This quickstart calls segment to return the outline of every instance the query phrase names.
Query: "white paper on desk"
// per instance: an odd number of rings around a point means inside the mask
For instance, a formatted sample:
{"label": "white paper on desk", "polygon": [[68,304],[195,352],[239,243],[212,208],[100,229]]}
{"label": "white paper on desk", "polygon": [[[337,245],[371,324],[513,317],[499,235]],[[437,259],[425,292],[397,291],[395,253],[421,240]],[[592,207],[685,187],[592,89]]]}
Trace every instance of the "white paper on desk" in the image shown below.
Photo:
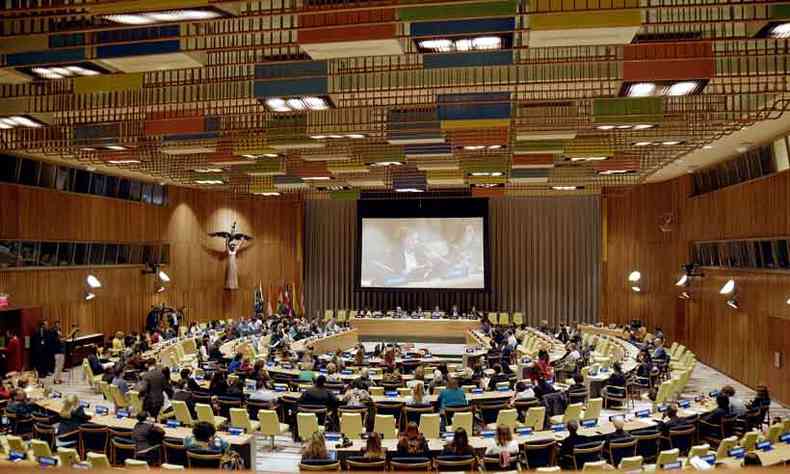
{"label": "white paper on desk", "polygon": [[690,464],[697,470],[703,471],[706,470],[712,470],[714,467],[706,461],[697,456],[695,456],[689,459]]}

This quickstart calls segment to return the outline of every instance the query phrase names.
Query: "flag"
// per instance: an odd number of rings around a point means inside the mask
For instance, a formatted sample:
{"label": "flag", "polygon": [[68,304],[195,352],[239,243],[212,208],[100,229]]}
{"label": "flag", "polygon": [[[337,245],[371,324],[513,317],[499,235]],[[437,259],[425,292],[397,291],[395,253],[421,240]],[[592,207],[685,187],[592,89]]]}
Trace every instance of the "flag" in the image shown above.
{"label": "flag", "polygon": [[262,284],[259,280],[259,287],[256,288],[254,294],[254,312],[257,314],[264,312],[264,304],[263,297]]}
{"label": "flag", "polygon": [[272,316],[274,312],[274,309],[272,303],[273,300],[271,292],[271,286],[267,286],[267,314],[268,316]]}
{"label": "flag", "polygon": [[289,316],[293,316],[293,308],[291,304],[291,297],[289,293],[289,284],[286,282],[283,283],[283,288],[282,292],[283,296],[283,303]]}

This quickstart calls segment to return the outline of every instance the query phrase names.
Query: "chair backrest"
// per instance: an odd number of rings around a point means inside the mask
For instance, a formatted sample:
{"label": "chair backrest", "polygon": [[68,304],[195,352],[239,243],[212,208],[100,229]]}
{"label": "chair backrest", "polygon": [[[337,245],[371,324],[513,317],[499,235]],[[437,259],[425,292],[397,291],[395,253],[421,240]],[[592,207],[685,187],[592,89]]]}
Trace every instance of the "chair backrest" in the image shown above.
{"label": "chair backrest", "polygon": [[371,396],[384,396],[384,388],[379,386],[373,386],[372,388],[371,386],[369,392]]}
{"label": "chair backrest", "polygon": [[582,471],[601,471],[606,470],[607,466],[606,461],[601,460],[599,461],[588,461],[584,463]]}
{"label": "chair backrest", "polygon": [[112,401],[117,408],[126,408],[129,404],[127,399],[118,386],[114,385],[109,385],[109,389]]}
{"label": "chair backrest", "polygon": [[697,445],[691,447],[688,454],[688,458],[696,457],[700,457],[704,456],[708,454],[710,450],[710,445],[706,443],[705,444]]}
{"label": "chair backrest", "polygon": [[556,441],[554,440],[542,441],[535,441],[524,443],[524,458],[529,469],[552,466],[556,453]]}
{"label": "chair backrest", "polygon": [[514,312],[512,316],[513,318],[513,323],[518,326],[519,326],[524,323],[524,320],[523,313],[519,312]]}
{"label": "chair backrest", "polygon": [[362,415],[359,413],[342,413],[340,416],[340,431],[351,439],[360,439],[363,432],[365,431],[362,425]]}
{"label": "chair backrest", "polygon": [[100,453],[95,453],[91,452],[86,454],[86,459],[90,465],[94,469],[111,469],[111,465],[108,458],[106,454]]}
{"label": "chair backrest", "polygon": [[130,406],[134,414],[140,413],[142,410],[142,401],[137,391],[131,390],[127,392],[127,398]]}
{"label": "chair backrest", "polygon": [[403,471],[416,470],[426,471],[430,470],[432,466],[431,459],[427,458],[399,458],[395,457],[390,460],[390,468],[393,470]]}
{"label": "chair backrest", "polygon": [[437,470],[442,471],[464,471],[468,467],[470,471],[477,461],[475,457],[471,455],[467,456],[443,456],[439,455],[435,459]]}
{"label": "chair backrest", "polygon": [[717,452],[717,459],[723,459],[728,457],[728,451],[734,448],[737,444],[737,436],[733,436],[722,439],[718,447]]}
{"label": "chair backrest", "polygon": [[583,417],[584,420],[597,420],[600,416],[601,411],[603,406],[603,398],[592,398],[587,403],[587,408],[584,412]]}
{"label": "chair backrest", "polygon": [[679,449],[675,448],[674,449],[661,451],[658,456],[656,463],[657,467],[663,467],[664,465],[673,463],[677,462],[679,455]]}
{"label": "chair backrest", "polygon": [[758,440],[758,437],[760,433],[755,431],[751,431],[744,434],[740,442],[740,446],[744,448],[748,452],[753,451]]}
{"label": "chair backrest", "polygon": [[453,429],[464,428],[468,434],[473,432],[473,416],[472,412],[459,412],[454,414],[452,424]]}
{"label": "chair backrest", "polygon": [[511,430],[515,430],[517,426],[518,419],[518,415],[517,410],[513,409],[507,409],[499,411],[496,422],[497,426],[503,425],[508,426]]}
{"label": "chair backrest", "polygon": [[384,439],[397,439],[398,431],[396,427],[395,417],[392,415],[384,415],[376,414],[374,421],[374,432],[380,433]]}
{"label": "chair backrest", "polygon": [[630,439],[622,442],[612,441],[609,444],[609,455],[612,466],[617,466],[622,459],[624,458],[636,456],[637,447],[637,443],[636,439]]}
{"label": "chair backrest", "polygon": [[30,446],[32,450],[35,457],[52,457],[52,453],[50,447],[48,443],[44,441],[36,439],[32,439],[30,442]]}
{"label": "chair backrest", "polygon": [[691,447],[691,446],[696,435],[696,426],[690,425],[687,427],[682,427],[675,429],[670,429],[668,434],[669,442],[671,448],[679,448],[681,455],[686,455]]}
{"label": "chair backrest", "polygon": [[419,430],[427,439],[439,438],[440,434],[440,414],[424,414],[426,413],[420,415]]}
{"label": "chair backrest", "polygon": [[617,466],[620,471],[626,472],[637,471],[641,471],[643,463],[643,456],[632,456],[630,457],[625,457],[621,459],[619,465]]}
{"label": "chair backrest", "polygon": [[336,471],[340,470],[340,461],[330,461],[326,462],[322,461],[317,463],[311,463],[308,461],[302,460],[299,465],[300,471]]}
{"label": "chair backrest", "polygon": [[637,453],[646,459],[650,460],[656,457],[660,449],[660,434],[656,432],[657,433],[632,434],[637,441]]}
{"label": "chair backrest", "polygon": [[535,432],[540,431],[544,428],[545,421],[546,407],[533,407],[528,409],[524,423],[527,427],[531,427]]}
{"label": "chair backrest", "polygon": [[186,448],[181,440],[173,438],[165,438],[162,443],[164,450],[165,461],[170,464],[187,465],[186,452]]}
{"label": "chair backrest", "polygon": [[171,403],[175,414],[176,420],[180,422],[183,426],[192,426],[193,420],[190,412],[186,402],[177,400],[173,400]]}
{"label": "chair backrest", "polygon": [[386,459],[369,459],[361,457],[346,458],[346,467],[350,470],[375,471],[384,471],[386,467]]}
{"label": "chair backrest", "polygon": [[573,452],[573,457],[575,468],[578,470],[580,466],[584,466],[586,463],[600,461],[603,447],[603,443],[592,443],[574,447]]}
{"label": "chair backrest", "polygon": [[189,468],[200,468],[219,469],[221,461],[222,455],[221,453],[214,453],[202,451],[187,450],[187,462]]}
{"label": "chair backrest", "polygon": [[566,423],[570,421],[579,421],[581,417],[581,414],[583,406],[580,402],[568,405],[566,409],[563,418],[563,423]]}
{"label": "chair backrest", "polygon": [[262,434],[269,436],[275,436],[280,434],[279,418],[275,410],[262,409],[258,411],[258,420],[260,424],[260,430]]}
{"label": "chair backrest", "polygon": [[314,413],[297,413],[297,433],[302,440],[307,440],[317,431],[319,431],[319,427],[317,415]]}
{"label": "chair backrest", "polygon": [[230,426],[236,428],[241,428],[245,430],[245,432],[250,433],[253,431],[248,412],[245,408],[230,408]]}
{"label": "chair backrest", "polygon": [[57,455],[60,460],[61,466],[70,467],[80,462],[80,458],[78,453],[75,448],[57,448]]}
{"label": "chair backrest", "polygon": [[334,311],[330,309],[326,309],[324,313],[324,321],[329,321],[333,318],[334,314]]}
{"label": "chair backrest", "polygon": [[771,443],[775,443],[778,441],[783,429],[783,423],[775,423],[769,427],[766,437]]}
{"label": "chair backrest", "polygon": [[109,440],[109,432],[107,427],[93,424],[84,424],[80,426],[79,434],[80,444],[84,453],[89,451],[103,453],[107,451]]}
{"label": "chair backrest", "polygon": [[195,407],[197,415],[199,421],[204,421],[215,425],[215,420],[213,411],[211,406],[207,404],[197,403]]}

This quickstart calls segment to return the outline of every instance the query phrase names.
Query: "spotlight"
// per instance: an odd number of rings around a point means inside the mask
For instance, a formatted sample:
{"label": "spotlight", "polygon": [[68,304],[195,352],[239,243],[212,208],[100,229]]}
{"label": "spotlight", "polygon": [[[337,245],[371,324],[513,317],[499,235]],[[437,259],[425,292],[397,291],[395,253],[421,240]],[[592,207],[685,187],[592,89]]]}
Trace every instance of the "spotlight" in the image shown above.
{"label": "spotlight", "polygon": [[638,286],[632,286],[631,288],[633,292],[639,293],[641,292],[641,288]]}
{"label": "spotlight", "polygon": [[733,293],[735,290],[736,285],[734,280],[730,279],[722,286],[720,290],[720,294],[724,295],[728,295]]}
{"label": "spotlight", "polygon": [[686,291],[684,291],[680,293],[679,298],[685,300],[690,300],[691,298],[690,294]]}
{"label": "spotlight", "polygon": [[739,304],[735,298],[734,297],[727,300],[726,304],[733,309],[739,309]]}
{"label": "spotlight", "polygon": [[637,282],[641,280],[641,274],[640,272],[635,270],[630,273],[628,277],[628,281],[633,282]]}
{"label": "spotlight", "polygon": [[171,281],[171,279],[167,273],[162,270],[160,270],[157,274],[159,280],[165,283],[167,283]]}
{"label": "spotlight", "polygon": [[635,97],[643,97],[652,95],[656,89],[656,85],[653,83],[637,83],[630,86],[628,90],[628,96]]}
{"label": "spotlight", "polygon": [[165,291],[166,289],[166,287],[164,286],[159,286],[157,290],[156,289],[156,293],[161,293]]}
{"label": "spotlight", "polygon": [[417,45],[421,52],[436,53],[476,51],[494,50],[503,49],[508,42],[508,38],[502,36],[480,36],[476,37],[450,39],[446,38],[430,39],[419,41]]}
{"label": "spotlight", "polygon": [[89,288],[94,289],[100,288],[103,286],[102,285],[100,281],[95,275],[91,274],[89,274],[86,278],[86,282]]}
{"label": "spotlight", "polygon": [[785,23],[781,23],[771,28],[770,33],[769,33],[771,37],[781,39],[790,38],[790,21]]}
{"label": "spotlight", "polygon": [[85,301],[89,301],[95,299],[96,295],[95,293],[88,291],[86,291],[84,295],[84,299]]}
{"label": "spotlight", "polygon": [[684,287],[688,285],[689,275],[684,273],[680,278],[675,284],[675,286],[682,287]]}

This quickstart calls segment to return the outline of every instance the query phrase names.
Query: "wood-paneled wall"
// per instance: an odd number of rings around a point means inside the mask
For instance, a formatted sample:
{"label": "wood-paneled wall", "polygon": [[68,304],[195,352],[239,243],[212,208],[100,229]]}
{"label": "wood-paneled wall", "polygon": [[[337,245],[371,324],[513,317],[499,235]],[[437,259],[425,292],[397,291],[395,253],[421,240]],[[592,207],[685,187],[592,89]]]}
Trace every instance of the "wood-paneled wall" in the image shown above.
{"label": "wood-paneled wall", "polygon": [[[0,291],[10,293],[12,305],[42,306],[44,317],[49,320],[61,320],[64,326],[79,325],[83,333],[141,330],[145,316],[152,305],[164,302],[172,306],[187,306],[187,319],[201,320],[250,314],[254,290],[260,282],[264,288],[281,285],[284,281],[297,283],[301,288],[303,206],[299,201],[274,201],[255,198],[236,198],[222,193],[174,187],[169,188],[169,206],[161,207],[113,199],[66,193],[46,189],[0,184],[0,239],[139,242],[144,241],[167,241],[171,243],[170,265],[166,269],[172,280],[166,292],[155,295],[153,275],[143,275],[141,266],[20,270],[0,271]],[[221,239],[208,238],[208,232],[228,229],[237,220],[240,230],[256,238],[238,255],[240,290],[224,291],[225,267],[224,244]],[[96,299],[88,302],[83,301],[84,279],[89,271],[96,274],[104,284]]]}
{"label": "wood-paneled wall", "polygon": [[[643,185],[628,191],[610,190],[604,200],[606,238],[604,264],[604,290],[601,315],[604,321],[623,323],[639,318],[651,327],[660,326],[667,331],[671,339],[680,341],[692,349],[702,361],[748,385],[767,384],[777,399],[790,403],[790,370],[787,359],[790,354],[790,306],[784,303],[790,295],[790,272],[704,269],[705,278],[694,280],[690,289],[692,300],[684,301],[677,298],[681,290],[674,285],[682,272],[681,265],[690,260],[690,243],[694,241],[726,239],[790,236],[790,172],[783,173],[690,198],[691,178],[684,177],[664,183]],[[726,305],[718,290],[730,278],[735,279],[740,310],[734,311]],[[642,294],[633,293],[626,278],[633,269],[642,272]],[[673,231],[664,234],[659,228],[659,220],[665,213],[673,213]],[[782,359],[782,368],[774,368],[774,352],[780,352]]]}

